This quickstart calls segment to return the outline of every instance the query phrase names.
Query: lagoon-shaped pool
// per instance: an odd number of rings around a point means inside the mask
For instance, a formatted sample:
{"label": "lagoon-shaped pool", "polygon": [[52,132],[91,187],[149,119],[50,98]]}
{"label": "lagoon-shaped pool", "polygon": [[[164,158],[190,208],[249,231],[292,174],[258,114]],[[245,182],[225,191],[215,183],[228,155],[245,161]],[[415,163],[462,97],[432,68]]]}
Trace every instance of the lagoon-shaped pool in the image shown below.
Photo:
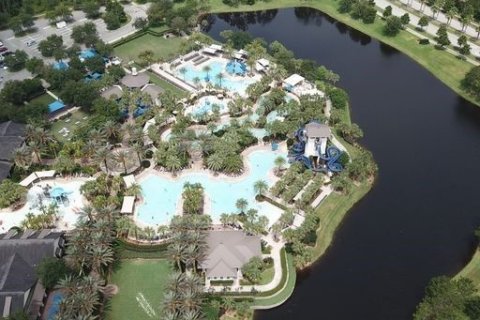
{"label": "lagoon-shaped pool", "polygon": [[271,178],[274,166],[274,159],[280,156],[286,157],[286,153],[281,151],[270,151],[262,150],[252,152],[246,156],[245,163],[248,168],[243,176],[237,177],[213,176],[210,172],[206,171],[195,173],[186,173],[175,179],[165,176],[149,175],[139,182],[142,188],[144,201],[138,208],[136,218],[139,223],[147,225],[167,224],[177,211],[183,189],[183,185],[187,182],[192,183],[201,183],[204,188],[207,201],[206,210],[210,209],[207,213],[211,215],[213,222],[218,224],[221,213],[238,213],[235,202],[240,198],[245,198],[249,204],[249,208],[257,209],[259,214],[267,216],[271,225],[280,217],[281,210],[266,202],[256,202],[253,184],[259,180],[265,180],[270,186],[274,184]]}

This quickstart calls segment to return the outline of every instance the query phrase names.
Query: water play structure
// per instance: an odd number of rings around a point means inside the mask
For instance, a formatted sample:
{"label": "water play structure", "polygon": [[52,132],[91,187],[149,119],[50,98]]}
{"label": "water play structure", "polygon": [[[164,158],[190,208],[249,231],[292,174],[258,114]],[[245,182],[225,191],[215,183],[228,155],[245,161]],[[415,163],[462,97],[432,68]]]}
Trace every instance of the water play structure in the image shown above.
{"label": "water play structure", "polygon": [[341,150],[334,146],[327,146],[327,142],[331,135],[330,129],[327,125],[312,121],[304,127],[298,129],[295,133],[295,137],[296,141],[290,149],[290,153],[289,158],[291,162],[297,161],[301,162],[309,169],[316,171],[322,171],[339,172],[343,170],[343,166],[338,161],[342,154]]}
{"label": "water play structure", "polygon": [[246,71],[247,71],[247,67],[245,63],[240,61],[234,60],[230,60],[226,65],[226,70],[229,74],[236,75],[241,75],[241,76],[245,75]]}

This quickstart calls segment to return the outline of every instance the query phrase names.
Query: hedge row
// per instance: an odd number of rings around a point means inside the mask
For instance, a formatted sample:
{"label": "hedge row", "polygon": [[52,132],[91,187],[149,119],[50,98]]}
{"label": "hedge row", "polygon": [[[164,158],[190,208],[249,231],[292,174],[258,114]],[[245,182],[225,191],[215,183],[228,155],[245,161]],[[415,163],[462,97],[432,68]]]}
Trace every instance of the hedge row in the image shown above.
{"label": "hedge row", "polygon": [[114,48],[124,44],[133,40],[141,37],[147,34],[159,37],[163,36],[166,32],[167,33],[172,31],[169,29],[162,32],[157,32],[150,29],[142,29],[135,33],[119,40],[113,43],[112,45]]}
{"label": "hedge row", "polygon": [[116,245],[118,254],[120,258],[125,259],[139,258],[150,259],[167,258],[168,241],[160,244],[138,244],[134,243],[121,239],[117,239]]}

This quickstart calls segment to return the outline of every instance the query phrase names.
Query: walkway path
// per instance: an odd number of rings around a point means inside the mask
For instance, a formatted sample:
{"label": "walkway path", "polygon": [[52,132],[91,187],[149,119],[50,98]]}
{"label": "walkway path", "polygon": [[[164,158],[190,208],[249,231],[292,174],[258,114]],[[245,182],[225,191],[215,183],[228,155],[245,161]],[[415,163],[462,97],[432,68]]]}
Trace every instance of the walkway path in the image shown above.
{"label": "walkway path", "polygon": [[[376,0],[375,3],[380,9],[384,10],[388,6],[392,6],[392,14],[396,16],[401,16],[408,12],[410,18],[410,25],[417,26],[420,18],[419,15],[415,15],[400,7],[396,4],[388,0]],[[439,27],[430,23],[428,26],[424,28],[424,32],[429,35],[435,37]],[[477,45],[469,41],[471,48],[471,53],[475,56],[480,57],[480,46]],[[454,34],[450,31],[448,32],[448,36],[452,44],[453,45],[457,45],[457,41],[459,36]],[[417,37],[424,38],[421,34],[411,29],[407,29],[407,31],[417,36]],[[458,53],[450,49],[447,49],[448,52],[458,55]],[[479,63],[470,59],[469,62],[477,64]]]}
{"label": "walkway path", "polygon": [[[465,32],[465,34],[475,38],[477,37],[478,33],[476,30],[476,26],[471,24],[467,24],[464,30],[462,31],[463,24],[458,18],[454,18],[449,22],[449,27],[458,30],[459,32]],[[420,1],[416,0],[405,0],[409,2],[404,4],[411,8],[415,10],[420,11],[417,15],[422,14],[433,18],[433,11],[431,7],[423,4],[423,8],[421,11],[422,6]],[[435,16],[435,20],[443,24],[447,24],[448,18],[445,13],[439,11]]]}
{"label": "walkway path", "polygon": [[161,68],[160,64],[156,63],[158,64],[152,64],[151,69],[156,74],[181,88],[189,92],[196,92],[196,88],[179,79],[167,72]]}

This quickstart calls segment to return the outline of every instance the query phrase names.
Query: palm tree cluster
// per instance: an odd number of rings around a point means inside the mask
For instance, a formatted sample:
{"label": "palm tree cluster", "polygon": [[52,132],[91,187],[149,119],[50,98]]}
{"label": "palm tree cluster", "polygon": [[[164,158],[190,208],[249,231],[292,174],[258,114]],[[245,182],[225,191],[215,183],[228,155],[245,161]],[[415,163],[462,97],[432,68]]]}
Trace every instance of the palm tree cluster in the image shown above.
{"label": "palm tree cluster", "polygon": [[163,319],[204,319],[201,310],[201,306],[203,302],[203,289],[202,284],[197,274],[197,263],[203,260],[207,246],[205,241],[206,233],[211,224],[211,218],[207,215],[185,215],[183,216],[175,216],[170,223],[171,239],[171,243],[168,248],[168,255],[176,267],[176,271],[171,277],[164,298],[163,308],[164,314]]}
{"label": "palm tree cluster", "polygon": [[101,308],[103,296],[101,292],[109,273],[111,266],[115,259],[113,247],[113,242],[115,239],[115,228],[114,221],[117,213],[111,208],[107,207],[97,211],[92,207],[85,207],[80,214],[80,221],[72,235],[68,238],[65,261],[67,266],[74,271],[74,275],[69,275],[60,281],[59,285],[65,293],[59,310],[58,319],[97,319],[102,312]]}
{"label": "palm tree cluster", "polygon": [[184,214],[203,214],[204,198],[204,189],[200,183],[191,184],[187,182],[184,185],[184,189],[182,194],[183,202],[183,210]]}
{"label": "palm tree cluster", "polygon": [[183,216],[175,216],[170,223],[171,243],[168,248],[168,254],[176,266],[177,270],[184,272],[187,270],[197,271],[197,263],[204,258],[204,253],[206,249],[205,236],[206,238],[206,232],[209,228],[211,224],[211,219],[209,215],[185,215]]}
{"label": "palm tree cluster", "polygon": [[115,225],[114,220],[118,214],[110,207],[103,208],[100,210],[96,210],[92,207],[85,207],[80,214],[80,220],[75,231],[67,243],[66,255],[66,264],[80,275],[92,273],[99,275],[104,275],[108,268],[114,260],[114,253],[112,245],[115,238]]}
{"label": "palm tree cluster", "polygon": [[268,225],[269,221],[267,217],[262,215],[258,215],[258,211],[254,209],[249,209],[245,214],[241,220],[243,228],[248,234],[259,235],[264,234]]}
{"label": "palm tree cluster", "polygon": [[30,212],[26,215],[25,219],[21,221],[20,225],[22,229],[30,229],[37,230],[50,228],[54,227],[54,223],[57,216],[58,211],[58,207],[56,203],[46,206],[42,205],[40,208],[41,212],[40,214],[36,215]]}
{"label": "palm tree cluster", "polygon": [[162,142],[158,143],[156,152],[155,157],[157,164],[163,167],[167,170],[172,172],[176,172],[183,168],[187,166],[189,162],[189,155],[184,145],[179,143],[175,141],[169,141],[167,142]]}
{"label": "palm tree cluster", "polygon": [[194,273],[187,273],[175,272],[170,275],[163,301],[163,315],[162,319],[169,320],[197,320],[204,319],[201,309],[203,302],[203,287],[200,278]]}
{"label": "palm tree cluster", "polygon": [[42,163],[43,155],[48,155],[55,158],[59,145],[57,141],[45,128],[32,126],[30,124],[25,127],[25,140],[26,144],[15,150],[12,156],[16,165],[21,168],[28,169],[33,162],[38,163]]}
{"label": "palm tree cluster", "polygon": [[240,174],[243,170],[244,166],[242,157],[240,154],[245,148],[257,142],[257,140],[247,128],[239,125],[234,124],[213,135],[212,135],[202,141],[202,147],[204,155],[204,160],[206,167],[213,171],[222,172],[229,174]]}
{"label": "palm tree cluster", "polygon": [[80,319],[91,320],[98,319],[99,308],[101,305],[102,294],[101,296],[101,287],[97,279],[91,276],[75,276],[69,275],[60,281],[59,286],[62,287],[63,297],[59,305],[59,310],[56,316],[56,320],[63,320]]}
{"label": "palm tree cluster", "polygon": [[[121,205],[122,199],[125,193],[130,191],[126,190],[123,180],[120,176],[108,176],[105,174],[101,174],[96,179],[85,182],[80,188],[81,193],[88,201],[92,203],[95,208],[101,208],[107,206],[119,207]],[[140,192],[137,187],[136,190],[131,189],[131,192]]]}

